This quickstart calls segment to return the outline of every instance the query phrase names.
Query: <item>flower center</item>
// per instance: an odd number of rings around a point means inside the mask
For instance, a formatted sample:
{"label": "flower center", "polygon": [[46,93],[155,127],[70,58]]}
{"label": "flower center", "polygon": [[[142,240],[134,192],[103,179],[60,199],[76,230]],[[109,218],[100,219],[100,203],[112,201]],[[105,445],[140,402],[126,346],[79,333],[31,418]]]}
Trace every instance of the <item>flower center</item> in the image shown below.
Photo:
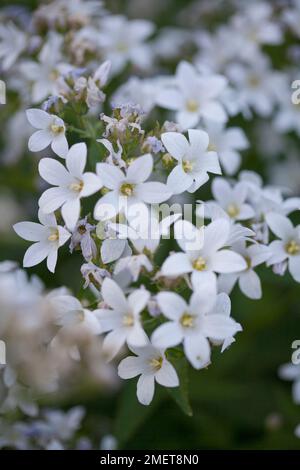
{"label": "flower center", "polygon": [[260,80],[257,76],[253,75],[254,76],[250,76],[248,80],[249,85],[253,88],[257,88],[260,84]]}
{"label": "flower center", "polygon": [[185,172],[189,172],[192,171],[193,167],[193,163],[187,160],[183,160],[182,163],[182,167]]}
{"label": "flower center", "polygon": [[161,369],[163,362],[163,357],[159,356],[159,357],[152,358],[149,362],[150,365],[154,370],[159,371],[157,370]]}
{"label": "flower center", "polygon": [[64,132],[64,126],[60,124],[55,124],[55,123],[51,125],[51,131],[55,134],[59,134],[63,132]]}
{"label": "flower center", "polygon": [[193,264],[192,265],[195,270],[202,271],[206,269],[206,262],[204,258],[200,256],[193,262]]}
{"label": "flower center", "polygon": [[59,233],[58,229],[53,229],[52,228],[51,233],[48,238],[49,241],[52,242],[58,241],[59,237]]}
{"label": "flower center", "polygon": [[227,214],[232,218],[233,218],[239,215],[240,211],[239,207],[236,204],[232,203],[233,204],[229,204],[227,208]]}
{"label": "flower center", "polygon": [[194,327],[194,316],[186,312],[184,312],[180,319],[180,324],[185,328],[190,328]]}
{"label": "flower center", "polygon": [[83,189],[84,185],[83,181],[78,181],[71,183],[69,187],[72,191],[79,192]]}
{"label": "flower center", "polygon": [[125,196],[132,196],[134,188],[134,185],[129,183],[123,183],[120,187],[120,192]]}
{"label": "flower center", "polygon": [[197,101],[190,99],[191,100],[187,100],[186,105],[186,107],[187,111],[192,112],[197,112],[199,108],[199,103],[198,105]]}
{"label": "flower center", "polygon": [[133,326],[134,324],[134,318],[132,314],[130,313],[128,313],[123,316],[123,321],[122,321],[124,326],[129,327]]}
{"label": "flower center", "polygon": [[287,253],[291,255],[294,255],[299,254],[300,250],[300,244],[295,241],[296,240],[291,240],[286,246],[285,248]]}
{"label": "flower center", "polygon": [[215,144],[211,142],[212,143],[209,143],[207,150],[210,151],[216,151],[217,149],[216,145]]}

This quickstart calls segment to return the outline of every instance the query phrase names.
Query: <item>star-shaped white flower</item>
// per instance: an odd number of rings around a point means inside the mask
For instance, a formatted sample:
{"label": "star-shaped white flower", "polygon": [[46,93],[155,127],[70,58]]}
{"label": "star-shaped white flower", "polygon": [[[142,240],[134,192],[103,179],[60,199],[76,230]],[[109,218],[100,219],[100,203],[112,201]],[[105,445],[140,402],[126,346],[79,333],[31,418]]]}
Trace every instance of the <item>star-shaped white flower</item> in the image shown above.
{"label": "star-shaped white flower", "polygon": [[219,206],[223,208],[225,215],[235,221],[238,220],[245,220],[253,218],[255,215],[255,210],[250,206],[252,205],[245,203],[248,195],[248,186],[244,182],[240,182],[236,183],[233,187],[223,178],[215,178],[212,184],[212,194]]}
{"label": "star-shaped white flower", "polygon": [[187,358],[194,368],[199,369],[207,366],[210,362],[210,357],[211,349],[208,339],[218,342],[222,342],[233,337],[236,333],[242,329],[240,325],[227,315],[222,314],[216,311],[217,297],[214,286],[208,288],[206,284],[205,288],[200,288],[192,294],[189,305],[179,294],[171,292],[160,292],[157,296],[157,302],[163,314],[169,321],[163,324],[156,329],[152,336],[152,341],[155,346],[163,348],[173,347],[183,342],[184,351]]}
{"label": "star-shaped white flower", "polygon": [[58,250],[72,235],[64,228],[58,225],[54,213],[45,214],[40,208],[38,216],[41,223],[27,222],[20,222],[14,225],[14,229],[17,234],[25,240],[35,242],[33,245],[28,248],[25,254],[23,262],[23,267],[31,267],[38,264],[47,258],[47,266],[50,272],[54,272],[57,261]]}
{"label": "star-shaped white flower", "polygon": [[30,109],[26,111],[27,118],[30,124],[38,130],[30,137],[28,144],[29,151],[38,152],[46,148],[50,145],[54,153],[63,158],[65,158],[68,151],[68,143],[65,134],[65,128],[64,121],[60,118],[56,116],[39,109]]}
{"label": "star-shaped white flower", "polygon": [[61,208],[63,218],[67,226],[70,230],[74,230],[80,215],[80,198],[92,195],[102,187],[102,183],[99,176],[91,172],[84,172],[87,156],[87,148],[85,143],[79,143],[73,145],[66,156],[66,168],[59,162],[54,159],[48,158],[42,159],[39,164],[39,172],[42,178],[49,183],[56,186],[45,191],[39,199],[39,205],[45,213],[49,213]]}
{"label": "star-shaped white flower", "polygon": [[191,273],[191,281],[196,286],[206,281],[213,283],[215,282],[215,273],[225,273],[236,272],[244,270],[247,266],[246,262],[242,256],[229,249],[224,249],[227,243],[230,232],[230,223],[223,217],[212,222],[205,227],[197,228],[191,223],[187,221],[177,221],[174,226],[174,231],[177,242],[183,252],[171,254],[165,261],[162,266],[160,273],[164,276],[169,277],[176,277]]}
{"label": "star-shaped white flower", "polygon": [[298,282],[300,282],[300,225],[294,227],[291,221],[285,216],[275,213],[270,213],[266,215],[266,222],[272,231],[280,240],[273,241],[269,246],[271,254],[267,264],[271,265],[287,261],[290,274]]}
{"label": "star-shaped white flower", "polygon": [[130,348],[136,356],[130,356],[122,360],[118,368],[118,375],[123,379],[129,379],[140,375],[137,385],[137,397],[140,403],[144,405],[149,405],[153,398],[155,387],[155,382],[165,387],[175,387],[179,386],[179,381],[177,373],[174,367],[166,358],[164,349],[154,347],[149,341],[148,344],[143,347],[133,347],[131,344]]}
{"label": "star-shaped white flower", "polygon": [[218,75],[200,75],[191,63],[181,61],[177,67],[174,87],[169,86],[164,88],[158,93],[157,100],[157,104],[164,108],[176,111],[176,121],[185,129],[195,127],[198,123],[201,117],[215,121],[225,122],[227,117],[223,107],[218,100],[220,95],[228,84],[224,76]]}
{"label": "star-shaped white flower", "polygon": [[217,153],[208,149],[209,142],[209,138],[207,133],[201,130],[188,129],[189,142],[183,134],[175,132],[169,132],[162,134],[161,138],[164,145],[169,154],[176,159],[178,163],[168,176],[167,185],[174,194],[179,194],[187,190],[188,192],[193,193],[209,179],[208,172],[217,174],[221,174],[221,170],[218,159]]}
{"label": "star-shaped white flower", "polygon": [[255,267],[265,262],[269,259],[271,254],[269,248],[263,244],[254,243],[249,246],[246,246],[246,241],[233,244],[233,250],[243,256],[247,264],[247,268],[244,270],[237,273],[220,274],[218,281],[219,291],[230,294],[236,282],[238,281],[240,290],[248,297],[252,299],[260,299],[262,296],[262,291],[260,279],[256,272],[254,270]]}
{"label": "star-shaped white flower", "polygon": [[139,347],[147,344],[147,337],[143,329],[140,318],[140,314],[147,304],[150,295],[148,291],[144,289],[138,289],[134,291],[126,298],[123,292],[116,282],[108,278],[103,281],[101,292],[104,302],[111,308],[103,309],[99,309],[95,311],[100,322],[101,329],[102,333],[110,332],[106,336],[103,343],[103,348],[109,360],[113,359],[125,343]]}
{"label": "star-shaped white flower", "polygon": [[136,209],[141,203],[141,210],[145,209],[145,204],[151,204],[160,203],[169,199],[171,193],[165,184],[158,182],[146,182],[152,173],[153,165],[153,159],[151,154],[146,154],[132,161],[125,174],[119,167],[105,163],[98,163],[96,169],[98,174],[101,178],[104,187],[108,188],[110,191],[101,198],[97,203],[94,210],[94,217],[98,220],[112,218],[119,213],[124,213],[129,218],[131,209],[133,206],[132,216],[136,217]]}

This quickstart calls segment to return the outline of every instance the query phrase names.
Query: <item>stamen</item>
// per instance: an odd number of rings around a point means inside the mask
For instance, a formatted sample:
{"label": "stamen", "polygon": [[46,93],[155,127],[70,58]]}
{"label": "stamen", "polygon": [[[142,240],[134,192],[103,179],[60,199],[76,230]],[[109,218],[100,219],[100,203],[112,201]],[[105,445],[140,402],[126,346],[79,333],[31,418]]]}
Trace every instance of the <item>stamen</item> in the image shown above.
{"label": "stamen", "polygon": [[232,218],[237,217],[239,215],[240,211],[239,207],[236,204],[232,203],[233,204],[229,204],[227,208],[227,214]]}
{"label": "stamen", "polygon": [[206,269],[206,262],[204,258],[200,256],[192,263],[194,269],[200,271],[202,271]]}
{"label": "stamen", "polygon": [[199,108],[199,103],[198,105],[197,101],[191,99],[186,102],[186,109],[190,112],[197,112]]}
{"label": "stamen", "polygon": [[194,316],[186,312],[181,316],[180,320],[180,324],[184,327],[187,328],[192,328],[194,325]]}
{"label": "stamen", "polygon": [[123,183],[120,188],[120,192],[125,196],[132,196],[134,188],[134,185],[129,183]]}
{"label": "stamen", "polygon": [[291,240],[286,246],[285,248],[287,253],[291,255],[295,255],[299,253],[300,251],[300,243],[298,243],[294,240]]}

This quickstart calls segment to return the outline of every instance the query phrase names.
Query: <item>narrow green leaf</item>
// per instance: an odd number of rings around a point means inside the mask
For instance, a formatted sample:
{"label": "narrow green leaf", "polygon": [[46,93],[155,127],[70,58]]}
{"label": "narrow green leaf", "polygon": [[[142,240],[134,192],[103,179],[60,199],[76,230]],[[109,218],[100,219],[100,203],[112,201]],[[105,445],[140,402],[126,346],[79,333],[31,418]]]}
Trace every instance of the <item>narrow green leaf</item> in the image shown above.
{"label": "narrow green leaf", "polygon": [[169,352],[168,356],[175,367],[177,371],[179,378],[180,383],[179,387],[173,388],[168,388],[168,392],[184,413],[188,416],[193,416],[193,410],[192,410],[189,398],[189,385],[188,370],[189,366],[185,357],[177,357],[180,355],[176,352],[177,353]]}

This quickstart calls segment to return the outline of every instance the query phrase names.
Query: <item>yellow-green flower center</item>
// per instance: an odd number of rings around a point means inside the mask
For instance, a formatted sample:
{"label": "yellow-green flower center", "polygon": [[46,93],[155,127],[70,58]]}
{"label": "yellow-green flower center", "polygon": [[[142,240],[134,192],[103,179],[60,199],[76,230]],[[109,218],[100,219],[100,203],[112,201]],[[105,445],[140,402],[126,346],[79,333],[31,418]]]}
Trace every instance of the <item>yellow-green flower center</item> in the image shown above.
{"label": "yellow-green flower center", "polygon": [[194,325],[194,316],[186,312],[184,312],[180,319],[180,324],[185,328],[192,328]]}
{"label": "yellow-green flower center", "polygon": [[72,183],[71,183],[69,187],[72,191],[79,192],[83,189],[84,184],[83,181],[76,181]]}
{"label": "yellow-green flower center", "polygon": [[193,264],[192,265],[195,270],[202,271],[206,269],[206,262],[204,258],[200,256],[193,262]]}
{"label": "yellow-green flower center", "polygon": [[52,124],[51,127],[51,131],[55,134],[59,134],[63,132],[64,132],[64,126],[56,124]]}
{"label": "yellow-green flower center", "polygon": [[299,254],[300,250],[300,244],[295,241],[296,240],[291,240],[286,246],[285,248],[287,253],[291,255],[294,255]]}
{"label": "yellow-green flower center", "polygon": [[134,189],[134,185],[129,183],[123,183],[120,187],[120,192],[125,196],[132,196]]}
{"label": "yellow-green flower center", "polygon": [[159,356],[159,357],[152,358],[149,362],[150,365],[154,370],[159,371],[157,370],[161,369],[163,362],[163,357]]}
{"label": "yellow-green flower center", "polygon": [[187,160],[183,160],[182,163],[182,167],[185,172],[189,172],[193,170],[193,164],[192,162]]}
{"label": "yellow-green flower center", "polygon": [[134,325],[134,318],[132,314],[130,313],[128,313],[123,316],[123,321],[122,321],[124,326],[130,327]]}
{"label": "yellow-green flower center", "polygon": [[239,207],[236,204],[232,203],[233,204],[229,204],[227,208],[227,214],[232,218],[237,217],[239,215],[240,211]]}
{"label": "yellow-green flower center", "polygon": [[49,241],[52,242],[58,241],[59,237],[59,233],[58,229],[53,229],[52,228],[51,233],[48,238]]}
{"label": "yellow-green flower center", "polygon": [[190,99],[191,100],[187,100],[186,105],[186,107],[187,111],[192,112],[197,112],[199,108],[199,103],[198,105],[197,101]]}

